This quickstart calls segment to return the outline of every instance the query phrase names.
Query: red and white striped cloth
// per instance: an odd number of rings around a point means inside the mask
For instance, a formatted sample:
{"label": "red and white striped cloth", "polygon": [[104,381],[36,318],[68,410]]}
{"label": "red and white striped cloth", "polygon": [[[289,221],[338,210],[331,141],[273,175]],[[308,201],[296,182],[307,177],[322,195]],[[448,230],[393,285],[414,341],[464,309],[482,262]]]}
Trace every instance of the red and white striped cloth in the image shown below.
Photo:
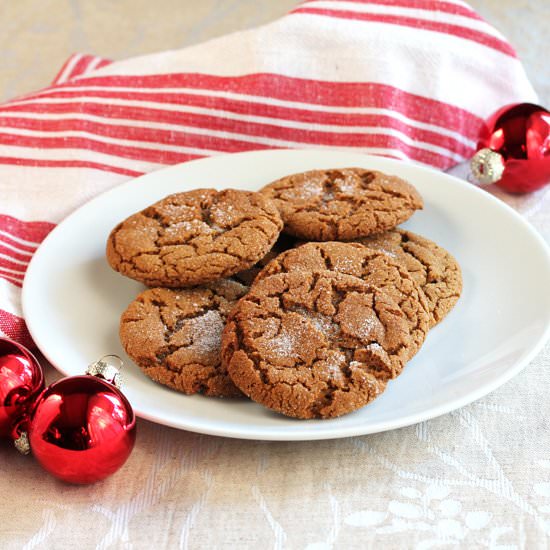
{"label": "red and white striped cloth", "polygon": [[536,101],[536,96],[512,47],[504,37],[461,0],[311,0],[300,3],[289,15],[262,27],[229,35],[193,47],[115,62],[88,55],[74,55],[67,61],[50,87],[0,105],[0,333],[30,345],[30,338],[20,312],[20,289],[28,262],[44,237],[63,217],[95,195],[132,177],[172,164],[215,154],[268,148],[327,147],[384,155],[446,169],[472,155],[481,120],[503,104],[520,101]]}

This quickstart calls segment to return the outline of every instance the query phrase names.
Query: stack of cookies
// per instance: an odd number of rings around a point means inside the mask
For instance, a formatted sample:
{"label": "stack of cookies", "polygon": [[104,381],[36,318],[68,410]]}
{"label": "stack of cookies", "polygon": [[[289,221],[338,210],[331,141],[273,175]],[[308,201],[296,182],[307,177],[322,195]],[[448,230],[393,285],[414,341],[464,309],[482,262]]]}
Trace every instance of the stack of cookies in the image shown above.
{"label": "stack of cookies", "polygon": [[419,350],[430,328],[441,321],[458,300],[462,286],[460,268],[450,253],[424,237],[395,228],[424,205],[415,187],[399,178],[370,170],[351,168],[313,171],[288,176],[265,186],[260,192],[202,189],[174,194],[129,217],[112,230],[107,243],[107,260],[115,270],[150,287],[135,298],[120,318],[120,339],[127,353],[152,380],[184,393],[223,397],[247,397],[285,415],[297,418],[331,418],[356,410],[376,398]]}

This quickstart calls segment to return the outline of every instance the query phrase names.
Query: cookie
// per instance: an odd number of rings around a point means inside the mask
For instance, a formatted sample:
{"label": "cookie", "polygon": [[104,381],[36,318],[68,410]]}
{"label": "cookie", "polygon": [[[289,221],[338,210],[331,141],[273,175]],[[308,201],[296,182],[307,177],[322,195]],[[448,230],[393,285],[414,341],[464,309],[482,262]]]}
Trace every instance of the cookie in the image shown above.
{"label": "cookie", "polygon": [[233,397],[243,395],[234,385],[221,364],[220,352],[222,331],[228,314],[238,299],[244,295],[248,289],[236,281],[221,280],[202,287],[187,289],[175,289],[155,288],[144,291],[131,303],[121,317],[120,326],[120,340],[126,352],[148,377],[157,382],[187,394],[201,393],[208,396]]}
{"label": "cookie", "polygon": [[297,241],[293,237],[283,234],[281,234],[271,250],[260,260],[255,265],[248,269],[237,273],[232,277],[246,285],[251,285],[256,277],[269,262],[285,251],[294,247]]}
{"label": "cookie", "polygon": [[374,399],[385,389],[387,382],[401,372],[411,344],[409,325],[398,305],[383,291],[353,276],[326,271],[316,272],[293,271],[267,277],[251,287],[250,292],[239,301],[229,316],[222,337],[222,362],[236,385],[251,399],[288,416],[299,418],[327,418],[339,416],[362,407]]}
{"label": "cookie", "polygon": [[202,284],[229,276],[252,266],[267,254],[277,239],[282,228],[282,221],[274,204],[259,193],[235,190],[200,189],[192,191],[174,194],[131,216],[114,228],[109,237],[107,245],[107,259],[111,267],[122,274],[151,286],[180,288]]}
{"label": "cookie", "polygon": [[316,170],[287,176],[264,187],[260,193],[274,201],[282,216],[285,226],[284,232],[302,239],[319,241],[342,240],[351,240],[390,229],[409,218],[415,210],[423,208],[422,198],[413,186],[399,178],[376,171],[357,168]]}
{"label": "cookie", "polygon": [[395,230],[361,240],[366,246],[383,251],[406,267],[409,272],[422,288],[428,300],[431,317],[431,326],[435,325],[441,321],[455,305],[460,296],[462,289],[462,278],[460,266],[455,259],[449,252],[432,241],[409,231]]}
{"label": "cookie", "polygon": [[412,357],[422,346],[430,326],[430,311],[426,297],[419,285],[411,276],[405,267],[394,261],[386,254],[378,250],[371,249],[359,243],[327,242],[311,242],[286,251],[275,258],[257,275],[256,281],[277,273],[293,271],[309,271],[328,270],[355,276],[386,291],[390,297],[396,301],[408,320],[413,341],[410,349]]}

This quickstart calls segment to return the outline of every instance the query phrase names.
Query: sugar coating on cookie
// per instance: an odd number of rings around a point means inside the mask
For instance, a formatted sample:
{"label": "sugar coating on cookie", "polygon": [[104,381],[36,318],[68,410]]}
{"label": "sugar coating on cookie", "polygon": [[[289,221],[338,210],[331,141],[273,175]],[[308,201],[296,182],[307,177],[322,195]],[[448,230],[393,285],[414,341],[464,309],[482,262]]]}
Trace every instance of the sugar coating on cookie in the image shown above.
{"label": "sugar coating on cookie", "polygon": [[235,281],[226,279],[191,289],[151,288],[139,294],[122,315],[120,322],[120,340],[125,350],[146,375],[155,381],[187,394],[201,393],[208,396],[229,397],[242,396],[241,392],[236,388],[222,366],[220,353],[222,333],[228,313],[240,297],[247,293],[247,287]]}
{"label": "sugar coating on cookie", "polygon": [[198,285],[226,277],[249,268],[266,255],[277,239],[282,228],[282,221],[275,205],[259,193],[229,189],[222,191],[211,189],[200,189],[171,195],[126,219],[115,227],[108,238],[106,256],[111,267],[122,274],[151,286],[157,286],[178,288]]}
{"label": "sugar coating on cookie", "polygon": [[272,260],[267,265],[257,276],[255,281],[259,281],[274,274],[293,271],[311,271],[328,270],[355,276],[387,292],[390,297],[395,300],[407,318],[410,326],[412,341],[410,348],[411,357],[420,349],[429,330],[431,317],[427,299],[419,284],[414,280],[405,267],[380,250],[369,248],[359,243],[349,243],[329,241],[306,243],[282,253]]}
{"label": "sugar coating on cookie", "polygon": [[411,344],[409,325],[405,315],[387,293],[353,276],[326,271],[314,272],[295,271],[271,276],[260,281],[241,299],[229,315],[222,339],[222,362],[237,386],[251,399],[288,416],[299,418],[327,418],[339,416],[362,407],[374,399],[385,389],[387,382],[401,372]]}
{"label": "sugar coating on cookie", "polygon": [[461,270],[457,261],[447,250],[428,239],[412,232],[403,230],[394,230],[370,237],[360,242],[370,247],[384,252],[406,267],[410,274],[418,283],[427,297],[431,316],[430,325],[432,327],[441,321],[452,309],[460,297],[463,285]]}
{"label": "sugar coating on cookie", "polygon": [[357,168],[327,170],[314,170],[284,177],[264,187],[260,193],[274,201],[282,216],[285,225],[284,232],[303,239],[319,241],[342,240],[350,240],[391,229],[409,218],[415,211],[423,207],[422,198],[414,187],[402,179],[376,171]]}

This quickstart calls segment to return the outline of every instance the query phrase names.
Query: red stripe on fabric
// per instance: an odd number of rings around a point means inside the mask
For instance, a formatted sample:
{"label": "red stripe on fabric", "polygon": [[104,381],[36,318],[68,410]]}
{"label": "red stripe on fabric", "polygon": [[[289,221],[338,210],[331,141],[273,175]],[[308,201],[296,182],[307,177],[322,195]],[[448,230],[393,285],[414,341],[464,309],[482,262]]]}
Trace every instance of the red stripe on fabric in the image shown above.
{"label": "red stripe on fabric", "polygon": [[4,274],[1,269],[0,272],[0,279],[4,280],[17,287],[22,288],[22,280],[15,279],[6,274]]}
{"label": "red stripe on fabric", "polygon": [[[24,244],[11,238],[7,235],[1,234],[0,232],[0,243],[5,243],[13,246],[19,249],[25,251],[32,253],[36,250],[37,246],[33,246]],[[0,231],[2,228],[0,225]]]}
{"label": "red stripe on fabric", "polygon": [[30,262],[31,257],[29,256],[15,251],[11,248],[4,246],[0,243],[0,254],[2,254],[10,257],[13,259],[28,263],[29,262]]}
{"label": "red stripe on fabric", "polygon": [[[393,7],[400,7],[430,11],[447,13],[471,18],[477,20],[484,21],[482,17],[473,10],[467,7],[450,2],[435,0],[330,0],[335,1],[365,5],[371,4],[376,5],[381,5]],[[320,0],[306,0],[301,4],[309,4]],[[293,14],[296,10],[289,12]]]}
{"label": "red stripe on fabric", "polygon": [[[0,164],[16,165],[36,167],[57,168],[87,168],[116,173],[132,177],[142,176],[145,172],[134,171],[117,167],[87,161],[75,160],[54,160],[34,159],[14,157],[0,157]],[[402,160],[398,155],[389,152],[380,155],[380,156]],[[449,161],[450,163],[445,167],[449,167],[455,163]]]}
{"label": "red stripe on fabric", "polygon": [[84,55],[75,65],[67,76],[66,81],[69,81],[74,78],[85,73],[89,65],[95,57],[90,55]]}
{"label": "red stripe on fabric", "polygon": [[[161,163],[170,164],[198,158],[200,155],[190,155],[157,150],[115,145],[88,138],[70,137],[64,137],[54,138],[0,134],[0,143],[12,145],[40,148],[76,148],[114,154],[131,158],[139,158]],[[378,134],[328,134],[302,132],[299,145],[318,145],[330,147],[341,147],[368,148],[375,147],[397,149],[403,152],[412,159],[441,168],[452,166],[456,162],[446,156],[403,143],[400,139],[393,136]],[[223,152],[237,152],[270,148],[278,148],[269,144],[247,143],[229,139],[216,138],[187,132],[183,133],[164,131],[167,135],[172,136],[172,143],[181,138],[186,147],[198,147]],[[293,137],[298,137],[295,133]]]}
{"label": "red stripe on fabric", "polygon": [[[114,117],[132,120],[141,120],[149,122],[177,124],[184,126],[221,132],[235,132],[251,136],[296,141],[307,144],[316,144],[342,146],[363,146],[366,136],[374,134],[365,134],[358,129],[356,133],[346,133],[318,130],[313,126],[308,130],[278,126],[274,120],[274,124],[240,121],[207,115],[159,110],[146,108],[128,107],[81,103],[80,112],[97,116]],[[194,134],[188,130],[182,131],[109,124],[79,119],[47,120],[42,119],[10,118],[0,119],[0,126],[7,129],[14,127],[40,131],[86,131],[99,135],[131,140],[163,143],[181,146],[196,146],[228,152],[251,150],[255,145],[236,137],[219,138]],[[446,148],[463,156],[470,156],[474,149],[452,138],[433,132],[412,128],[401,122],[390,117],[382,117],[371,116],[372,129],[379,130],[390,128],[401,132],[412,139]],[[13,134],[14,143],[20,136]],[[0,133],[0,142],[5,135]]]}
{"label": "red stripe on fabric", "polygon": [[[425,150],[405,143],[397,137],[380,134],[344,134],[297,130],[275,127],[271,127],[271,133],[281,139],[297,142],[301,145],[318,145],[334,147],[387,147],[399,149],[415,160],[432,164],[439,167],[448,165],[449,160],[447,156]],[[195,147],[223,152],[237,152],[264,149],[273,145],[241,141],[237,138],[220,138],[188,132],[178,132],[170,130],[152,130],[145,128],[131,128],[135,131],[130,133],[128,127],[89,123],[96,133],[103,132],[110,137],[129,139],[130,134],[133,139],[153,141],[157,142],[162,141],[174,145],[188,147]],[[143,159],[169,164],[189,160],[186,155],[164,151],[115,145],[90,138],[70,137],[51,137],[25,136],[0,133],[0,143],[11,145],[42,148],[79,148]],[[266,137],[266,132],[257,134]],[[231,125],[228,129],[235,129]]]}
{"label": "red stripe on fabric", "polygon": [[442,33],[475,42],[498,51],[504,54],[512,57],[516,57],[516,52],[508,43],[494,36],[472,29],[454,24],[438,22],[405,16],[370,13],[364,13],[345,10],[340,10],[306,7],[299,7],[292,12],[342,19],[385,23],[395,25],[403,26]]}
{"label": "red stripe on fabric", "polygon": [[[135,127],[119,126],[90,123],[81,127],[93,128],[94,137],[58,137],[24,136],[4,133],[0,132],[0,143],[8,145],[15,145],[36,148],[75,148],[114,154],[121,157],[144,160],[164,164],[173,164],[208,156],[206,150],[224,153],[230,153],[259,150],[276,146],[228,138],[222,138],[190,132],[181,132],[170,130],[158,130]],[[162,145],[205,149],[205,154],[191,154],[162,150]],[[96,136],[103,136],[134,141],[136,146],[117,145],[97,140]],[[159,148],[155,149],[140,147],[139,142],[156,142]]]}
{"label": "red stripe on fabric", "polygon": [[19,264],[11,261],[7,259],[0,257],[0,267],[18,272],[23,274],[25,273],[28,266],[28,264],[24,265]]}
{"label": "red stripe on fabric", "polygon": [[136,177],[144,174],[144,172],[137,171],[115,166],[108,165],[100,163],[82,160],[56,160],[34,159],[27,158],[2,156],[0,159],[0,164],[36,167],[63,168],[86,168],[109,172],[132,177]]}
{"label": "red stripe on fabric", "polygon": [[[100,141],[92,138],[74,137],[44,137],[13,135],[0,133],[0,143],[6,145],[45,149],[55,148],[60,149],[76,149],[87,150],[140,161],[153,162],[159,164],[175,164],[202,157],[201,156],[164,150],[113,144]],[[208,136],[200,136],[206,138],[205,142],[208,143]]]}
{"label": "red stripe on fabric", "polygon": [[31,337],[24,320],[20,317],[1,309],[0,310],[0,330],[8,337],[31,349],[36,347]]}
{"label": "red stripe on fabric", "polygon": [[[84,99],[79,105],[79,112],[88,112],[86,98],[122,99],[129,101],[152,101],[160,104],[158,108],[142,107],[144,113],[151,109],[153,114],[161,110],[160,105],[166,104],[165,111],[173,122],[187,114],[170,110],[170,105],[187,106],[222,110],[237,114],[268,117],[282,120],[304,122],[311,124],[327,124],[332,125],[389,127],[411,135],[422,141],[440,144],[451,149],[464,147],[462,142],[430,130],[419,129],[389,115],[371,114],[338,113],[302,108],[293,108],[204,95],[169,93],[162,94],[131,92],[87,91],[85,95],[81,92],[60,91],[48,95],[47,98],[63,99],[74,98]],[[74,113],[76,103],[64,103],[52,104],[40,102],[40,97],[36,103],[7,107],[4,111]],[[478,134],[477,128],[464,127],[464,121],[450,113],[442,127],[455,129],[469,139],[475,140]],[[391,110],[404,115],[413,120],[419,115],[412,105],[391,104]],[[100,115],[115,118],[128,118],[118,115],[125,107],[110,105],[106,102]],[[2,118],[0,109],[0,126],[11,126],[26,127],[22,119],[11,117]],[[431,109],[423,118],[436,115]],[[54,105],[64,105],[63,109],[55,110]],[[370,108],[388,108],[382,104]],[[439,115],[439,125],[446,113]],[[139,120],[150,120],[150,117],[144,116]],[[426,123],[438,126],[435,121]],[[45,122],[37,119],[36,123]]]}
{"label": "red stripe on fabric", "polygon": [[102,67],[103,67],[112,63],[112,61],[108,59],[101,58],[97,56],[93,56],[93,57],[92,61],[88,67],[85,72],[85,74],[92,73],[92,72],[97,70]]}
{"label": "red stripe on fabric", "polygon": [[[194,73],[180,74],[83,77],[73,82],[60,85],[55,88],[61,91],[65,87],[106,86],[138,88],[142,87],[159,89],[169,87],[186,87],[198,90],[238,93],[274,99],[319,105],[339,107],[380,107],[393,108],[396,104],[398,110],[413,119],[446,127],[449,119],[463,120],[465,125],[478,127],[484,122],[481,118],[466,110],[451,104],[408,92],[399,88],[385,84],[358,82],[334,82],[295,78],[271,73],[262,73],[240,76],[224,77]],[[7,104],[2,108],[7,109],[13,108]]]}
{"label": "red stripe on fabric", "polygon": [[74,57],[81,54],[73,54],[67,59],[52,81],[52,85],[56,85],[61,83],[59,80],[63,74],[65,70]]}
{"label": "red stripe on fabric", "polygon": [[[59,80],[70,62],[77,56],[83,55],[82,57],[76,64],[70,72],[65,78],[63,82],[65,82],[75,77],[86,73],[87,70],[92,61],[99,58],[97,56],[77,54],[72,55],[65,61],[53,80],[52,85],[60,84]],[[108,65],[112,63],[112,60],[106,59],[101,59],[97,64],[94,69],[95,70]]]}
{"label": "red stripe on fabric", "polygon": [[103,59],[97,64],[96,69],[100,69],[100,68],[104,67],[113,63],[113,61],[108,59]]}
{"label": "red stripe on fabric", "polygon": [[[55,226],[55,224],[44,221],[24,221],[8,215],[0,214],[0,230],[4,231],[20,239],[38,243],[40,243]],[[15,243],[17,247],[20,244]]]}
{"label": "red stripe on fabric", "polygon": [[2,275],[7,278],[9,278],[14,281],[21,282],[23,281],[24,277],[24,273],[18,273],[18,274],[10,272],[0,268],[0,275]]}

